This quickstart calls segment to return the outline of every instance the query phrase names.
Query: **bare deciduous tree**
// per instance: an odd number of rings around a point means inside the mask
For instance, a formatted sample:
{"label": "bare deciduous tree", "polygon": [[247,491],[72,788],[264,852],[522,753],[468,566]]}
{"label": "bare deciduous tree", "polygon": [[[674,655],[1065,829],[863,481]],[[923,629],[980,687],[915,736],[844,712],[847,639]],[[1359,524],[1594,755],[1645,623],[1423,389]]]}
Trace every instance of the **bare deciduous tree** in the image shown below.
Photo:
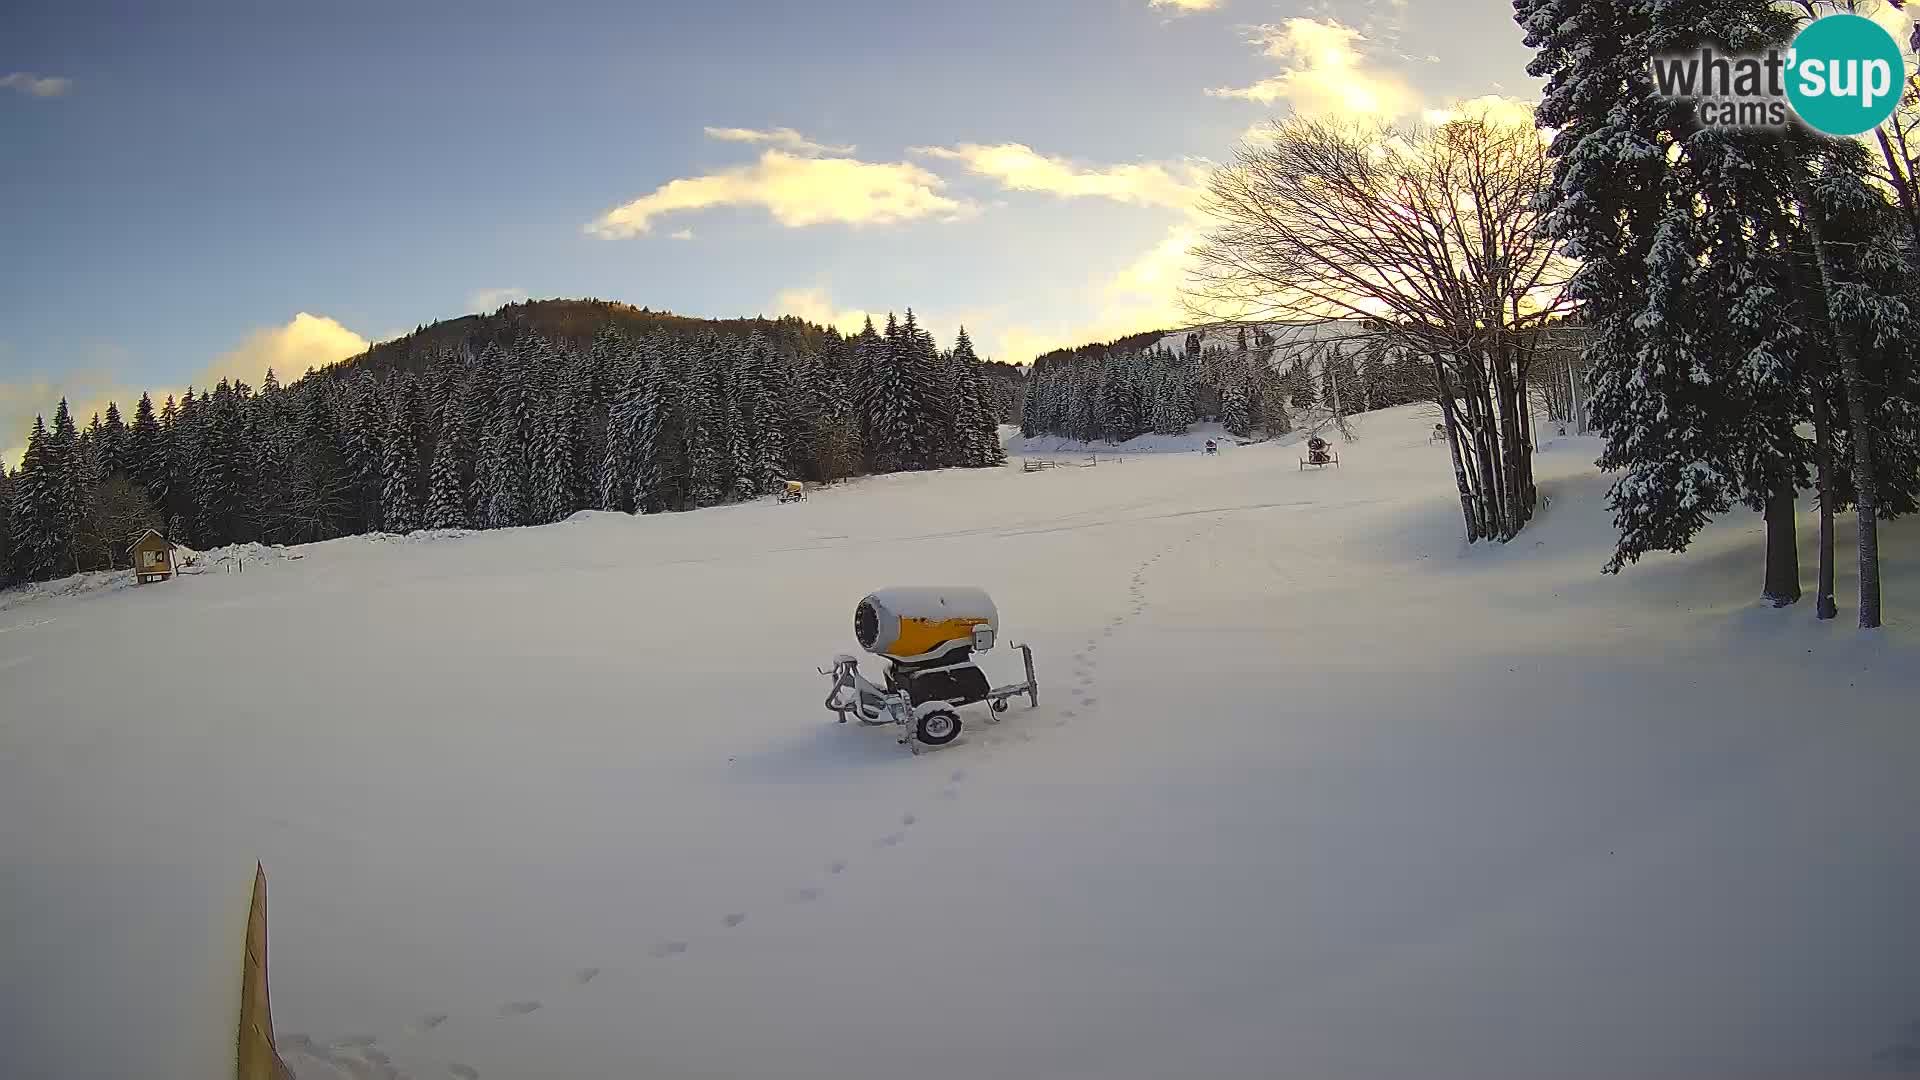
{"label": "bare deciduous tree", "polygon": [[76,542],[85,551],[89,562],[104,562],[109,569],[118,569],[123,561],[131,566],[129,546],[145,529],[163,527],[162,515],[144,492],[124,475],[116,474],[97,484],[77,523]]}
{"label": "bare deciduous tree", "polygon": [[1271,324],[1359,318],[1378,328],[1382,344],[1428,359],[1445,423],[1469,541],[1513,538],[1531,517],[1535,503],[1527,377],[1544,327],[1569,310],[1565,287],[1571,264],[1541,231],[1537,198],[1552,176],[1543,141],[1533,128],[1469,117],[1431,128],[1364,127],[1300,118],[1274,122],[1211,176],[1205,209],[1215,224],[1195,253],[1200,266],[1188,295],[1189,310],[1199,321]]}

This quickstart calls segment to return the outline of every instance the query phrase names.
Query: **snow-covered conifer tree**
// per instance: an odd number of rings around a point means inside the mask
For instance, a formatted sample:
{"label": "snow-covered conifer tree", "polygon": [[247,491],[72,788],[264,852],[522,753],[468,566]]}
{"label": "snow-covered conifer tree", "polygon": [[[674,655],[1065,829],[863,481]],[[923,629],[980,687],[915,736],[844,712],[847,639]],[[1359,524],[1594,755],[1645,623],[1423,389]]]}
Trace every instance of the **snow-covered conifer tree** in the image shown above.
{"label": "snow-covered conifer tree", "polygon": [[575,414],[571,386],[563,386],[538,413],[533,430],[533,444],[530,448],[530,481],[532,522],[547,523],[563,520],[580,507],[580,496],[575,486],[577,475],[574,456]]}
{"label": "snow-covered conifer tree", "polygon": [[11,557],[17,576],[24,580],[42,580],[70,572],[69,555],[72,545],[72,532],[61,509],[61,481],[54,442],[41,417],[35,417],[22,462],[13,479],[10,537]]}
{"label": "snow-covered conifer tree", "polygon": [[425,520],[426,527],[432,529],[464,529],[469,528],[466,431],[469,423],[462,413],[460,398],[452,398],[443,410],[439,435],[435,442],[430,474],[429,495]]}
{"label": "snow-covered conifer tree", "polygon": [[725,501],[731,480],[724,404],[720,395],[721,344],[716,335],[710,333],[690,344],[685,379],[680,389],[678,413],[682,416],[685,453],[686,497],[692,507],[710,506]]}
{"label": "snow-covered conifer tree", "polygon": [[382,448],[383,491],[381,511],[384,531],[404,535],[420,528],[422,524],[417,430],[423,408],[417,387],[412,379],[407,378],[393,397],[391,414]]}

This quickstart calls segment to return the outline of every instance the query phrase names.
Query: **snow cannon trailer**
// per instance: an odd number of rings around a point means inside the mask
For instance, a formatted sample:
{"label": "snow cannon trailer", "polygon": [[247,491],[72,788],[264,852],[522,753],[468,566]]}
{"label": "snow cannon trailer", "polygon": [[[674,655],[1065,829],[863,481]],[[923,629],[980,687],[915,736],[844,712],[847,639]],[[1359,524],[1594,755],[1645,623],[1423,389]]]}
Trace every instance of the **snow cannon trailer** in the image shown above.
{"label": "snow cannon trailer", "polygon": [[1328,465],[1340,466],[1337,453],[1332,452],[1328,443],[1317,435],[1307,441],[1308,456],[1300,460],[1300,470],[1304,471],[1308,466],[1323,469]]}
{"label": "snow cannon trailer", "polygon": [[974,587],[905,587],[879,590],[860,600],[854,615],[855,637],[864,650],[881,658],[886,666],[883,685],[873,684],[860,672],[856,656],[837,654],[830,669],[819,669],[834,680],[824,704],[844,725],[851,717],[867,725],[896,725],[904,729],[898,741],[918,754],[922,745],[939,746],[953,742],[963,728],[959,708],[984,701],[996,723],[1012,698],[1023,695],[1037,708],[1037,683],[1030,646],[1013,644],[1023,657],[1025,681],[993,687],[972,654],[993,649],[998,633],[998,611],[987,592]]}

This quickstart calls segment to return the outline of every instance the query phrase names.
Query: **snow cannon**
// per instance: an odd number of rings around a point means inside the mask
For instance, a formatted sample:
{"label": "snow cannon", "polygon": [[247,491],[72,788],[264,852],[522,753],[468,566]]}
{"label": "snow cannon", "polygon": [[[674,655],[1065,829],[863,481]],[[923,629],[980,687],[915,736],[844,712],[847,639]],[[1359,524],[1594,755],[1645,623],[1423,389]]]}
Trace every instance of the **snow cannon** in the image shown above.
{"label": "snow cannon", "polygon": [[1025,681],[994,687],[972,656],[992,649],[999,634],[997,605],[984,590],[974,587],[892,587],[868,594],[856,606],[853,623],[856,640],[864,650],[881,658],[886,667],[883,684],[870,683],[860,672],[856,656],[836,655],[831,668],[820,671],[834,680],[825,704],[843,724],[854,718],[867,725],[893,724],[904,729],[899,741],[918,753],[922,745],[940,746],[956,740],[962,728],[959,708],[985,702],[997,723],[1012,697],[1027,695],[1031,707],[1037,707],[1037,683],[1030,646],[1014,644],[1023,657]]}
{"label": "snow cannon", "polygon": [[934,659],[960,648],[990,650],[999,624],[996,606],[986,591],[971,587],[909,587],[882,589],[865,597],[854,610],[854,633],[862,648],[877,655],[909,663]]}

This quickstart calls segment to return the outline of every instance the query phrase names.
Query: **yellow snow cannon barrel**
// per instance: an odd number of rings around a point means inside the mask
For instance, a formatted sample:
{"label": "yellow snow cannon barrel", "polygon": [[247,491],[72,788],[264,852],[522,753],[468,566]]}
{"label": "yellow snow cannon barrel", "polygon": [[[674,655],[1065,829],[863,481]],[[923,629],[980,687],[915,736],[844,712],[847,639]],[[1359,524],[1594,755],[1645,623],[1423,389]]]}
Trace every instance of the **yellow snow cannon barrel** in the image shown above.
{"label": "yellow snow cannon barrel", "polygon": [[[986,591],[973,587],[898,587],[879,590],[865,597],[855,610],[854,625],[857,640],[868,652],[902,661],[918,661],[940,656],[959,648],[990,647],[997,634],[997,609]],[[975,628],[985,626],[985,633],[977,640]]]}

